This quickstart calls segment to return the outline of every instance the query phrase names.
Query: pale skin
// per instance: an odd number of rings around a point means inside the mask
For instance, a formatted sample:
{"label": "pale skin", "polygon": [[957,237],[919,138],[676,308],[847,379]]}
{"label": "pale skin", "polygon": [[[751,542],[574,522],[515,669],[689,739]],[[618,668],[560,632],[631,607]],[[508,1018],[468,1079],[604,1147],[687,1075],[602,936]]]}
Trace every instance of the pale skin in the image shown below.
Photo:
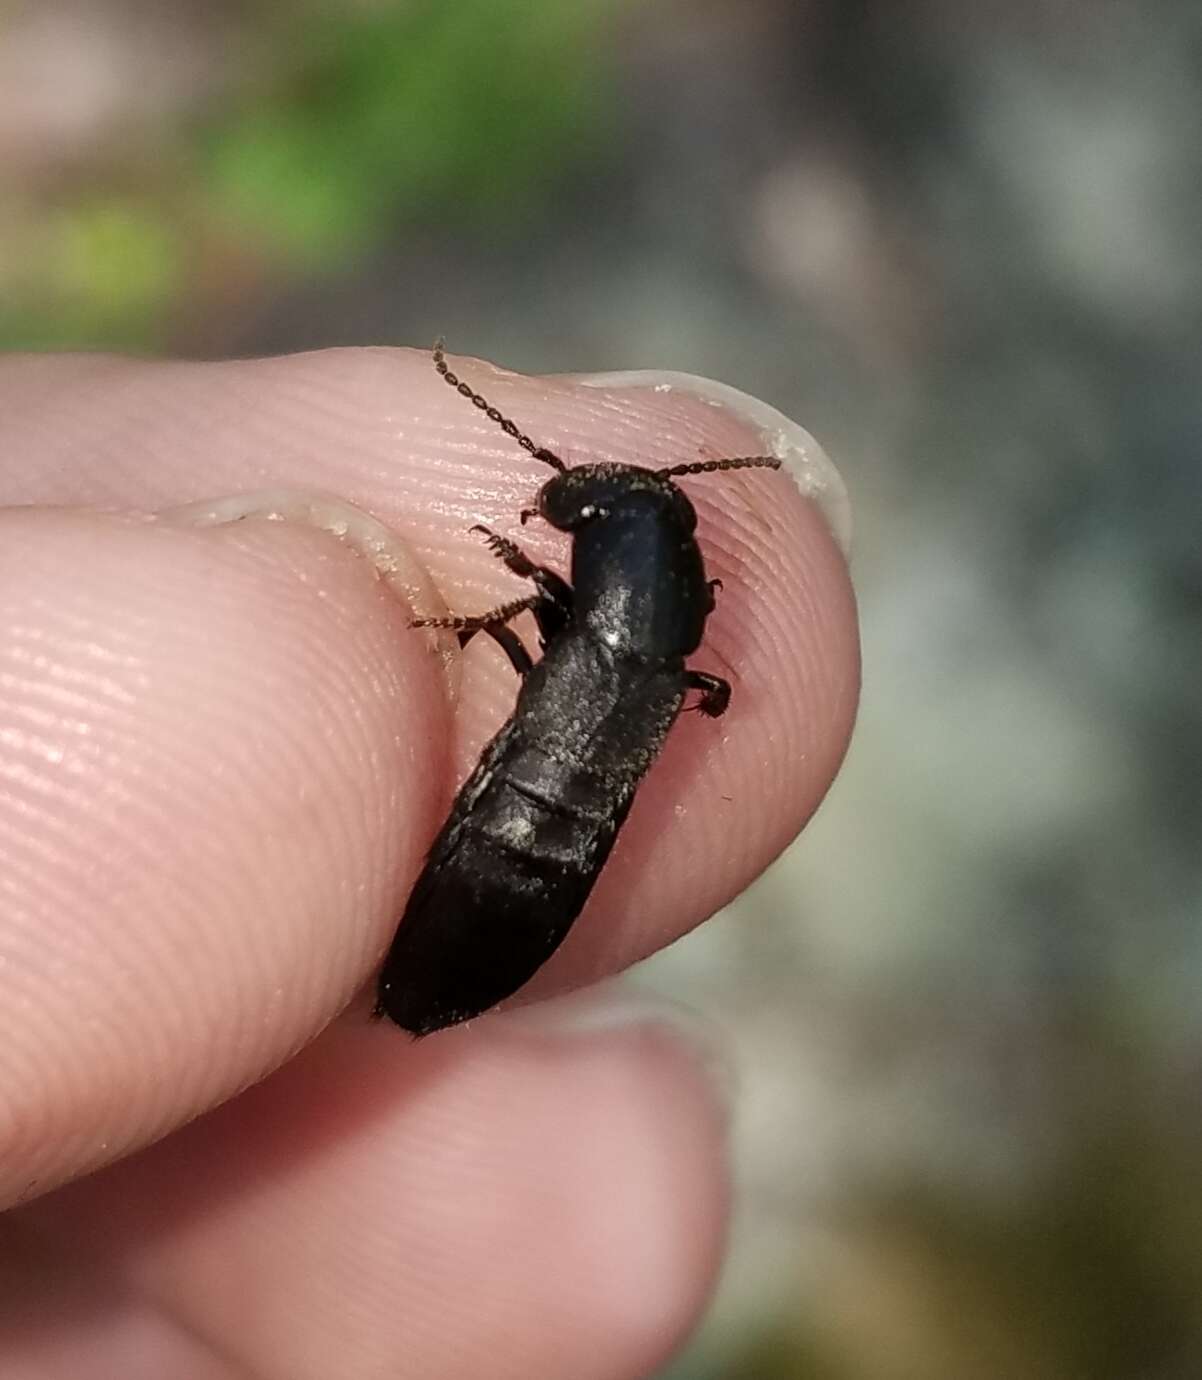
{"label": "pale skin", "polygon": [[[570,941],[524,995],[528,1004],[419,1043],[367,1018],[362,998],[454,788],[513,701],[513,672],[498,648],[478,638],[465,658],[458,702],[403,602],[354,550],[302,524],[251,520],[204,530],[142,516],[204,498],[280,485],[342,495],[405,537],[456,612],[487,609],[525,591],[468,530],[477,521],[516,537],[535,558],[566,570],[564,539],[517,518],[547,474],[434,377],[426,351],[363,350],[221,365],[170,365],[89,357],[16,357],[0,369],[0,877],[0,1202],[15,1209],[0,1219],[0,1370],[8,1380],[120,1375],[127,1380],[621,1379],[653,1373],[698,1318],[721,1260],[726,1212],[725,1109],[696,1039],[655,1012],[605,1010],[587,997],[546,1000],[606,977],[677,938],[745,887],[797,832],[832,780],[850,734],[859,675],[854,605],[844,562],[816,510],[779,474],[691,479],[709,571],[723,583],[697,667],[733,680],[732,708],[720,724],[687,714],[640,794],[626,831]],[[763,440],[747,420],[682,393],[614,392],[504,375],[461,360],[494,401],[573,464],[596,457],[651,464],[758,451]]]}

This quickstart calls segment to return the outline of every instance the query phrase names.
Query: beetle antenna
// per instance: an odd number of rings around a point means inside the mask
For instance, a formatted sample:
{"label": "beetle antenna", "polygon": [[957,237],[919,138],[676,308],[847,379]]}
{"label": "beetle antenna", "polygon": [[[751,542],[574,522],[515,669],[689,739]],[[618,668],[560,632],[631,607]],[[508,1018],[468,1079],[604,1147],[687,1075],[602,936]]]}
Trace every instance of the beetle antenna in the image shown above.
{"label": "beetle antenna", "polygon": [[735,457],[681,464],[657,471],[660,476],[674,477],[740,469],[757,468],[779,469],[782,463],[779,458],[764,456],[751,456],[747,457]]}
{"label": "beetle antenna", "polygon": [[544,447],[540,447],[513,422],[449,369],[445,358],[443,338],[439,338],[433,346],[433,358],[434,366],[445,382],[480,410],[533,457],[560,472],[566,471],[567,466],[555,453]]}

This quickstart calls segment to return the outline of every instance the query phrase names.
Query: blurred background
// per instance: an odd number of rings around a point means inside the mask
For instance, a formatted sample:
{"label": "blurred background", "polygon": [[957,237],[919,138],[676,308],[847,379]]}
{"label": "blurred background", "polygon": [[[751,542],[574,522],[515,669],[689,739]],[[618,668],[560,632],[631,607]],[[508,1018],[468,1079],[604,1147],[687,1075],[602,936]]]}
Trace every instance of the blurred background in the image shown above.
{"label": "blurred background", "polygon": [[801,843],[736,907],[633,977],[702,1009],[727,1032],[742,1081],[735,1140],[739,1203],[730,1267],[705,1329],[667,1375],[673,1380],[1189,1380],[1202,1376],[1202,789],[1202,408],[1202,5],[1095,0],[375,0],[9,0],[0,13],[0,348],[102,347],[190,355],[248,354],[347,343],[423,343],[444,332],[458,349],[538,372],[665,367],[720,377],[770,401],[814,432],[841,465],[855,499],[865,653],[864,709],[847,768]]}

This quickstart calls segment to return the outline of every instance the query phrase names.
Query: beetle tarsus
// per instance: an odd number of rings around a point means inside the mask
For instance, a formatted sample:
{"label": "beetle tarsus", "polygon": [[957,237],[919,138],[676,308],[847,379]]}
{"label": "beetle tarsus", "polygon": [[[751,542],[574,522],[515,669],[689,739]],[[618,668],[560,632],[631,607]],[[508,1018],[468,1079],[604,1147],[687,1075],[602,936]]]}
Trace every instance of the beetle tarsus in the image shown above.
{"label": "beetle tarsus", "polygon": [[731,685],[724,679],[701,671],[689,670],[686,674],[686,681],[689,688],[699,690],[701,696],[697,703],[692,707],[706,717],[715,718],[721,717],[727,710],[731,695]]}
{"label": "beetle tarsus", "polygon": [[475,524],[469,531],[484,534],[486,544],[495,555],[514,573],[525,578],[533,578],[540,568],[511,540],[481,524]]}
{"label": "beetle tarsus", "polygon": [[418,618],[409,625],[414,628],[434,628],[452,630],[470,635],[480,631],[487,631],[491,625],[505,624],[523,612],[534,609],[543,596],[537,592],[519,599],[511,601],[483,614],[477,615],[451,615],[442,617]]}

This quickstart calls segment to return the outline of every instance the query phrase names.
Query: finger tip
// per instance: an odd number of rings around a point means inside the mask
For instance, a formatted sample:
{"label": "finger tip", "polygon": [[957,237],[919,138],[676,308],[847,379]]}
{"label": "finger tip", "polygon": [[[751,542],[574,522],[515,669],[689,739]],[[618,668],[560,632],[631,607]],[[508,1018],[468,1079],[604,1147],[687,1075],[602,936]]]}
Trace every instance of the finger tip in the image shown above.
{"label": "finger tip", "polygon": [[[591,1283],[587,1293],[598,1302],[598,1336],[623,1336],[633,1365],[646,1368],[664,1363],[696,1325],[712,1294],[724,1256],[730,1200],[725,1142],[727,1110],[707,1053],[670,1019],[643,1019],[627,1028],[581,1038],[593,1040],[601,1066],[592,1105],[605,1113],[579,1176],[594,1185],[580,1239],[590,1240]],[[622,1166],[623,1193],[616,1195],[611,1188],[617,1163]]]}
{"label": "finger tip", "polygon": [[[390,1373],[403,1360],[415,1374],[488,1372],[497,1376],[647,1374],[674,1351],[707,1304],[723,1255],[729,1200],[724,1107],[695,1040],[647,1013],[622,1026],[498,1024],[487,1040],[475,1029],[402,1049],[358,1028],[338,1027],[286,1070],[167,1146],[152,1177],[157,1197],[180,1187],[186,1208],[144,1237],[137,1228],[154,1210],[145,1202],[121,1228],[133,1245],[136,1276],[182,1312],[201,1335],[225,1336],[249,1364],[261,1367],[268,1355],[296,1376],[326,1374],[336,1357],[349,1374]],[[234,1126],[248,1157],[237,1182],[198,1183],[196,1170]],[[120,1199],[132,1176],[123,1166],[112,1180],[75,1196],[86,1220],[103,1221],[106,1197]],[[264,1270],[272,1287],[255,1293]]]}

